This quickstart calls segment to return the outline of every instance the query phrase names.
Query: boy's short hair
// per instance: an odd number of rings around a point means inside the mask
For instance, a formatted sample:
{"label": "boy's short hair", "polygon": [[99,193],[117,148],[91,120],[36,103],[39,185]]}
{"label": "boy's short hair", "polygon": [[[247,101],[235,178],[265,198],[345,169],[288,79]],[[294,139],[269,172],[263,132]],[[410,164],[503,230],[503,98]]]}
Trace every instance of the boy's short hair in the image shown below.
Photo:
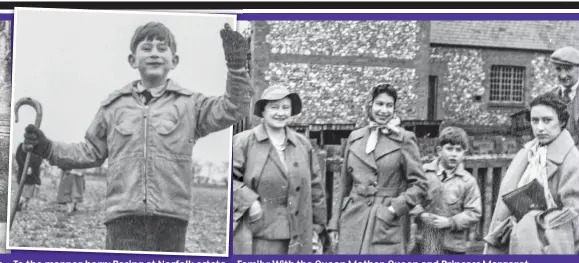
{"label": "boy's short hair", "polygon": [[171,32],[166,26],[159,22],[150,22],[146,24],[138,27],[135,32],[131,40],[130,47],[131,52],[134,54],[139,43],[145,40],[149,41],[153,41],[155,38],[160,41],[165,41],[171,49],[174,54],[177,50],[175,37]]}
{"label": "boy's short hair", "polygon": [[467,133],[461,128],[456,127],[452,126],[451,126],[444,128],[440,133],[440,134],[438,138],[438,146],[443,146],[447,144],[456,145],[460,145],[464,148],[465,152],[469,147],[469,139]]}

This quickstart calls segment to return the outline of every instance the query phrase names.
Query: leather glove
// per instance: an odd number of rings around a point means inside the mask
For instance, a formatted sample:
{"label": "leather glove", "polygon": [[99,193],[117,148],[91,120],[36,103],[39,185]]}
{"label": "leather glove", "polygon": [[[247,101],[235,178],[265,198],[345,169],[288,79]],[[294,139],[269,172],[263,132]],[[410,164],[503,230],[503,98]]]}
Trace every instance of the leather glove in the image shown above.
{"label": "leather glove", "polygon": [[52,147],[52,141],[47,138],[42,131],[32,124],[30,124],[25,128],[25,132],[24,137],[25,139],[22,146],[25,152],[31,152],[45,159],[49,157]]}
{"label": "leather glove", "polygon": [[249,49],[249,45],[247,39],[240,33],[236,31],[233,31],[230,25],[226,23],[224,27],[220,32],[222,40],[224,52],[225,54],[226,64],[228,68],[236,70],[244,68],[247,66],[247,56]]}

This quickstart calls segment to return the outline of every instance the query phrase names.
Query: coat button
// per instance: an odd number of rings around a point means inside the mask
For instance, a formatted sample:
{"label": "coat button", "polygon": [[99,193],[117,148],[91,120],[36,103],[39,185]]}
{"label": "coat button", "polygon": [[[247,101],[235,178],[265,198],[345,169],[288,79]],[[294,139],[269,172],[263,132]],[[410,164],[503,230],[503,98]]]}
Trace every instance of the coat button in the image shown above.
{"label": "coat button", "polygon": [[293,163],[294,167],[298,167],[298,163],[296,162]]}
{"label": "coat button", "polygon": [[298,214],[299,214],[299,210],[295,212],[296,217]]}
{"label": "coat button", "polygon": [[350,173],[353,172],[353,167],[350,166],[349,168],[348,166],[348,170]]}
{"label": "coat button", "polygon": [[299,185],[296,189],[296,191],[300,191],[300,187]]}

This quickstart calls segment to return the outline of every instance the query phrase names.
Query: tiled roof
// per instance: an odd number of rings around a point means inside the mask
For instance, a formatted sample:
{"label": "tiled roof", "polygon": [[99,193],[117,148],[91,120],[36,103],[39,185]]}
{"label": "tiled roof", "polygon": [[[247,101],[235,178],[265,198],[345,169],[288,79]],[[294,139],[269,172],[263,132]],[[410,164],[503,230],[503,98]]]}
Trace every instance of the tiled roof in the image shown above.
{"label": "tiled roof", "polygon": [[579,21],[432,21],[430,39],[431,43],[436,44],[459,45],[487,47],[544,50],[554,50],[560,47],[568,45],[579,47]]}

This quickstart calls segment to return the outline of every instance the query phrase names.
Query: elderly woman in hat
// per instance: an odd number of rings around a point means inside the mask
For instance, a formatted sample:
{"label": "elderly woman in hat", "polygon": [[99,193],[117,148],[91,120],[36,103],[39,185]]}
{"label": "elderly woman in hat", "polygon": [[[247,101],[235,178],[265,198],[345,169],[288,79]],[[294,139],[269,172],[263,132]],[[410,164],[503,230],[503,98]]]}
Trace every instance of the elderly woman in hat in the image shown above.
{"label": "elderly woman in hat", "polygon": [[343,168],[341,173],[339,201],[333,212],[328,228],[333,243],[337,245],[337,254],[407,254],[410,228],[409,211],[419,204],[425,204],[429,187],[428,182],[423,171],[419,151],[414,133],[405,130],[399,126],[400,120],[395,114],[397,91],[390,84],[380,84],[370,90],[366,106],[369,125],[354,131],[349,136],[345,150]]}
{"label": "elderly woman in hat", "polygon": [[[579,150],[575,147],[570,133],[565,129],[569,116],[566,103],[554,93],[546,93],[537,97],[530,102],[530,120],[533,133],[535,138],[524,146],[513,159],[502,180],[495,208],[486,240],[484,254],[576,254],[579,241],[579,179]],[[533,203],[525,203],[529,196]],[[521,193],[524,198],[515,198]],[[529,187],[537,184],[541,187]],[[516,201],[523,199],[523,203]],[[523,194],[530,191],[529,195]],[[548,247],[546,242],[551,243]]]}
{"label": "elderly woman in hat", "polygon": [[234,203],[234,254],[312,254],[314,241],[325,231],[326,215],[325,195],[322,185],[319,166],[313,147],[307,138],[287,127],[290,117],[299,114],[302,108],[301,100],[298,94],[289,92],[287,88],[277,85],[265,90],[260,100],[255,103],[254,115],[263,118],[262,123],[253,129],[242,132],[233,137]]}

